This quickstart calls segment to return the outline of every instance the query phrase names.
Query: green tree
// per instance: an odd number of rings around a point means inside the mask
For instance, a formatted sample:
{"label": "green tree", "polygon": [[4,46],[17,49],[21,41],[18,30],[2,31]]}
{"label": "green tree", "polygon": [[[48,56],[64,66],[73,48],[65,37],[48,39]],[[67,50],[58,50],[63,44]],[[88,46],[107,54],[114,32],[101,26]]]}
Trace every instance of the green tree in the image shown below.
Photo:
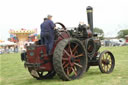
{"label": "green tree", "polygon": [[118,32],[118,36],[116,37],[121,38],[125,38],[126,35],[128,35],[128,29],[123,29],[125,30],[121,30]]}
{"label": "green tree", "polygon": [[100,39],[104,39],[104,31],[101,29],[97,27],[95,27],[93,31],[94,31],[95,34],[99,34],[98,35]]}

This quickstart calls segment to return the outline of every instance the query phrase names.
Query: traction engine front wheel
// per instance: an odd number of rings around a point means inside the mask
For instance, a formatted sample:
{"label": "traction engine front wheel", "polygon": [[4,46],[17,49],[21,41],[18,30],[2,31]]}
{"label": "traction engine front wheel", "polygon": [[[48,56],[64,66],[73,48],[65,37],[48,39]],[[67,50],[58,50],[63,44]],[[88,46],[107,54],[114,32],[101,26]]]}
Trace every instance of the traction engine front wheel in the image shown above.
{"label": "traction engine front wheel", "polygon": [[110,51],[104,51],[100,54],[99,59],[99,68],[102,73],[111,73],[113,71],[115,64],[115,59],[113,55]]}
{"label": "traction engine front wheel", "polygon": [[66,81],[73,80],[78,78],[86,71],[88,59],[87,57],[87,53],[82,44],[78,39],[68,38],[70,39],[65,39],[59,42],[55,49],[53,59],[53,65],[55,70],[57,74],[62,80]]}

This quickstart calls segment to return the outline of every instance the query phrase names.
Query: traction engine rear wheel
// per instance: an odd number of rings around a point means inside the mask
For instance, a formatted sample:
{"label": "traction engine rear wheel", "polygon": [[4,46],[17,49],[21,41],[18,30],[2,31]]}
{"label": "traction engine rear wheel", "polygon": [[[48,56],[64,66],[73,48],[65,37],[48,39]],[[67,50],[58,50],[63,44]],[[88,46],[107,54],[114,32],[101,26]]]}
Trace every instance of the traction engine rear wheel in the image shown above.
{"label": "traction engine rear wheel", "polygon": [[55,71],[48,71],[50,72],[42,71],[37,71],[32,68],[28,67],[28,69],[29,73],[33,76],[31,77],[38,79],[36,80],[48,79],[52,79],[55,75],[56,74]]}
{"label": "traction engine rear wheel", "polygon": [[113,54],[109,51],[103,51],[100,56],[99,59],[99,68],[102,73],[111,73],[113,71],[115,64],[115,60]]}
{"label": "traction engine rear wheel", "polygon": [[55,49],[53,59],[53,65],[55,70],[57,74],[61,79],[66,81],[73,80],[80,77],[86,70],[88,58],[87,57],[87,53],[83,46],[79,40],[70,38],[71,39],[65,39],[59,42]]}

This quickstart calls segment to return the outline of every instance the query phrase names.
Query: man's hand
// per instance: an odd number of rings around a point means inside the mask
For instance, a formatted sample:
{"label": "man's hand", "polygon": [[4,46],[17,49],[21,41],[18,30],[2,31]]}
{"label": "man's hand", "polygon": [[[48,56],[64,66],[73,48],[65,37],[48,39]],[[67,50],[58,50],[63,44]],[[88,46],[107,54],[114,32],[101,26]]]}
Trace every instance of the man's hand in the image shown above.
{"label": "man's hand", "polygon": [[54,27],[54,29],[57,29],[57,27]]}

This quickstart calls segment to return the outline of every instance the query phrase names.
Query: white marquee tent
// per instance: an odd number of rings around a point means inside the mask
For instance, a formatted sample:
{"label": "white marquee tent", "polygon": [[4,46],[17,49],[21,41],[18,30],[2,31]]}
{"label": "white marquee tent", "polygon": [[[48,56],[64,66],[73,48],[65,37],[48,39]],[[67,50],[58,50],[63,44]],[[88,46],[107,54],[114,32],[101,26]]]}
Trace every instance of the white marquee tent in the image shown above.
{"label": "white marquee tent", "polygon": [[16,45],[16,43],[8,41],[7,41],[0,43],[0,46],[7,46],[12,45]]}

